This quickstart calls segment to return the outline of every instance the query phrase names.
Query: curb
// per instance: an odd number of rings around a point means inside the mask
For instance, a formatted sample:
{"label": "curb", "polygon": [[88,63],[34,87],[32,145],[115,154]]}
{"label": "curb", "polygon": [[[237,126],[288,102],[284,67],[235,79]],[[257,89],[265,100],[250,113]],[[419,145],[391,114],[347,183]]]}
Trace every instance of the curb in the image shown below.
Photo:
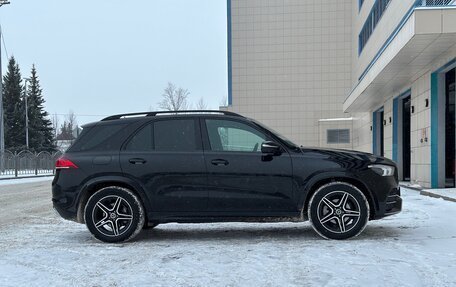
{"label": "curb", "polygon": [[456,202],[456,199],[454,198],[449,197],[433,193],[429,191],[422,190],[420,193],[422,195],[431,197],[436,198],[441,198],[447,201]]}
{"label": "curb", "polygon": [[420,192],[420,195],[426,196],[434,198],[440,198],[447,201],[456,202],[456,198],[454,198],[438,194],[431,192],[433,191],[428,190],[424,190],[423,188],[407,186],[408,185],[402,185],[401,183],[400,187],[401,187],[413,190]]}

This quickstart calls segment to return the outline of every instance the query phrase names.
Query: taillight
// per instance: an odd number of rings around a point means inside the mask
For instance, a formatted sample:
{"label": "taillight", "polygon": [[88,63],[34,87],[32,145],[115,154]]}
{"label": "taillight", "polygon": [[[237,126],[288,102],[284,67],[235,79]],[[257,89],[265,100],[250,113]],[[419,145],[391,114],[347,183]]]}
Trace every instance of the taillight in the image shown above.
{"label": "taillight", "polygon": [[66,158],[62,157],[61,157],[56,161],[55,165],[56,169],[77,169],[78,167],[70,160]]}

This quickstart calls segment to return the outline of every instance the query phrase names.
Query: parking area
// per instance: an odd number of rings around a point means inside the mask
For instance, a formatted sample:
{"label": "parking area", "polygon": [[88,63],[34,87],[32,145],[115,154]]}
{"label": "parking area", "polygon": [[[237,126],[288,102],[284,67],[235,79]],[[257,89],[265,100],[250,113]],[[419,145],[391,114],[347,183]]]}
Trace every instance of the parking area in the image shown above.
{"label": "parking area", "polygon": [[401,214],[378,221],[370,222],[365,231],[357,238],[345,241],[330,241],[320,239],[313,231],[308,223],[274,223],[172,224],[162,225],[152,230],[143,231],[134,242],[122,244],[105,244],[93,239],[84,225],[62,220],[52,212],[51,202],[50,179],[44,179],[33,182],[15,182],[11,185],[0,184],[0,286],[217,286],[352,286],[356,285],[387,286],[456,286],[456,260],[456,203],[422,196],[417,191],[403,190],[404,210]]}

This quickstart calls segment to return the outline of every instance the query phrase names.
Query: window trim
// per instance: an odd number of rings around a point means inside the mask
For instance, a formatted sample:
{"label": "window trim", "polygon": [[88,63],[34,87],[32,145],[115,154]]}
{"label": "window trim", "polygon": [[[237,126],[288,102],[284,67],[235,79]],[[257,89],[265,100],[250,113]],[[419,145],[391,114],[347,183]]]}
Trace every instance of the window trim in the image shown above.
{"label": "window trim", "polygon": [[[172,116],[168,117],[163,116],[163,118],[155,119],[145,121],[139,125],[139,127],[134,130],[127,138],[123,143],[121,147],[121,152],[136,153],[194,153],[203,152],[203,144],[202,137],[201,128],[198,117],[181,117],[177,118]],[[134,137],[144,128],[149,124],[153,125],[157,122],[162,121],[170,121],[174,120],[193,120],[195,125],[195,140],[196,150],[192,151],[155,151],[155,138],[152,143],[154,148],[153,150],[140,151],[128,150],[126,149],[129,143],[132,139]],[[152,132],[154,136],[155,127],[152,126]]]}

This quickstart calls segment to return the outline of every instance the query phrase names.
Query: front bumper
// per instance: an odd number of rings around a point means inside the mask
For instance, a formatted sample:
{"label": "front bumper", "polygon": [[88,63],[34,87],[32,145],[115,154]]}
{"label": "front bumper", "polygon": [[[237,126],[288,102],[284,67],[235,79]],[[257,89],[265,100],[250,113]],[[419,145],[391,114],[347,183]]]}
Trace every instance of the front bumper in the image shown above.
{"label": "front bumper", "polygon": [[391,189],[386,198],[386,201],[379,203],[379,209],[375,215],[375,219],[377,219],[396,214],[402,211],[402,199],[400,195],[400,187],[398,187]]}

